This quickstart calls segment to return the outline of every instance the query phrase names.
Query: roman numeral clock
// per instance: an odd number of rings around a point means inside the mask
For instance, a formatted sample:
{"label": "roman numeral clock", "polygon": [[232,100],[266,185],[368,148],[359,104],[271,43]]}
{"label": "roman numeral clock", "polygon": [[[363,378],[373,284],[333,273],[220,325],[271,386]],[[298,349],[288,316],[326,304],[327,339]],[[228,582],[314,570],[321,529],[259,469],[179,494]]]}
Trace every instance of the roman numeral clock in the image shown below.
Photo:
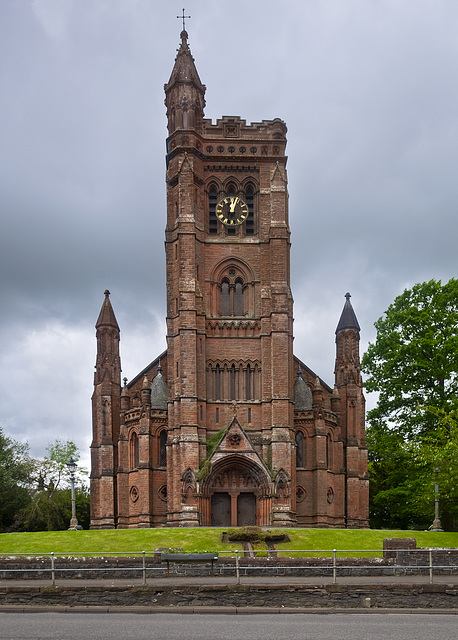
{"label": "roman numeral clock", "polygon": [[225,226],[233,226],[242,224],[248,216],[248,207],[246,203],[237,196],[227,196],[218,203],[216,209],[216,216]]}

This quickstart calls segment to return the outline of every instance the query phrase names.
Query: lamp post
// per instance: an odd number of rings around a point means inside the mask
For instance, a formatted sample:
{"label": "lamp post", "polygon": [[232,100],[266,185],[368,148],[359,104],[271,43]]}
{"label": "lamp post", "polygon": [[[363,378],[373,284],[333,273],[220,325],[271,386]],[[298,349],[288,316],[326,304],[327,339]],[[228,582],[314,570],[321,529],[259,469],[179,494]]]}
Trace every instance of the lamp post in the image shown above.
{"label": "lamp post", "polygon": [[439,470],[437,467],[435,470],[435,515],[434,520],[429,530],[432,531],[443,531],[439,515],[439,493],[438,476]]}
{"label": "lamp post", "polygon": [[70,522],[70,526],[68,530],[81,530],[82,528],[78,523],[76,516],[76,509],[75,486],[75,473],[78,466],[71,456],[69,463],[68,461],[67,466],[70,472],[71,494],[72,512],[72,516]]}

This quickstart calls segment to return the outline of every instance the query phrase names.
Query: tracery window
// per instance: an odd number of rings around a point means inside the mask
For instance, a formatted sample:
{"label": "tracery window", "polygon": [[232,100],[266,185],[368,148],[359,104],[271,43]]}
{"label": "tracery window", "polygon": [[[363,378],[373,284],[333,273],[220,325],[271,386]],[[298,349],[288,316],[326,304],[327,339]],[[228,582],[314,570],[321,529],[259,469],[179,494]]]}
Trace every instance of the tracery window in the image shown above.
{"label": "tracery window", "polygon": [[221,317],[229,317],[233,316],[240,317],[244,315],[244,285],[242,279],[238,277],[235,281],[230,282],[229,278],[224,278],[221,283],[221,297],[220,301]]}

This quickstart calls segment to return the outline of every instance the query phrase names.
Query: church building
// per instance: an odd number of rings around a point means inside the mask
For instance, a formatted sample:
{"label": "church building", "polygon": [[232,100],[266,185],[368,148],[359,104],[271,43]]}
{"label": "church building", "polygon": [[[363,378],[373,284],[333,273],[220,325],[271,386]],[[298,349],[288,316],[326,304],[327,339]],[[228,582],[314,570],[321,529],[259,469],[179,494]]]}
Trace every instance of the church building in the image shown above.
{"label": "church building", "polygon": [[360,328],[348,293],[336,331],[335,380],[332,389],[293,352],[293,299],[290,288],[290,238],[286,162],[286,125],[278,118],[249,124],[238,116],[224,116],[215,123],[204,117],[205,91],[189,48],[185,29],[165,93],[168,127],[166,166],[167,206],[165,237],[167,285],[167,350],[151,361],[133,380],[121,382],[120,331],[107,290],[96,325],[97,355],[93,397],[93,438],[91,448],[91,525],[92,529],[256,525],[278,527],[368,527],[368,482],[365,437],[365,408],[359,358]]}

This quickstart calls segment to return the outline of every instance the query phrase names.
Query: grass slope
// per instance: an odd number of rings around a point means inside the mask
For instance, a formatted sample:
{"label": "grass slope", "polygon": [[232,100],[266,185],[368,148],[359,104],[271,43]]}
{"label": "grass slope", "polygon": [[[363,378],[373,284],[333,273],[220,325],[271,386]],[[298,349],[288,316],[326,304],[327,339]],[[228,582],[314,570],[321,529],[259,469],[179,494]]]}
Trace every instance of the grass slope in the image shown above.
{"label": "grass slope", "polygon": [[[163,529],[137,529],[90,531],[74,531],[0,534],[0,555],[21,553],[26,554],[54,553],[59,554],[93,554],[124,553],[130,555],[144,551],[151,553],[157,548],[182,549],[186,552],[219,551],[234,551],[242,548],[240,543],[222,544],[222,529],[214,528],[187,529],[183,528],[165,528]],[[408,537],[417,539],[417,547],[458,547],[458,532],[443,532],[371,530],[319,529],[286,529],[290,542],[275,545],[277,549],[285,551],[284,555],[329,555],[317,551],[337,549],[342,550],[381,550],[383,546],[383,539],[393,537]],[[287,554],[287,550],[315,550],[315,553]],[[382,553],[349,553],[345,555],[365,556],[369,555],[380,556]],[[262,546],[255,547],[260,550],[266,547]]]}

